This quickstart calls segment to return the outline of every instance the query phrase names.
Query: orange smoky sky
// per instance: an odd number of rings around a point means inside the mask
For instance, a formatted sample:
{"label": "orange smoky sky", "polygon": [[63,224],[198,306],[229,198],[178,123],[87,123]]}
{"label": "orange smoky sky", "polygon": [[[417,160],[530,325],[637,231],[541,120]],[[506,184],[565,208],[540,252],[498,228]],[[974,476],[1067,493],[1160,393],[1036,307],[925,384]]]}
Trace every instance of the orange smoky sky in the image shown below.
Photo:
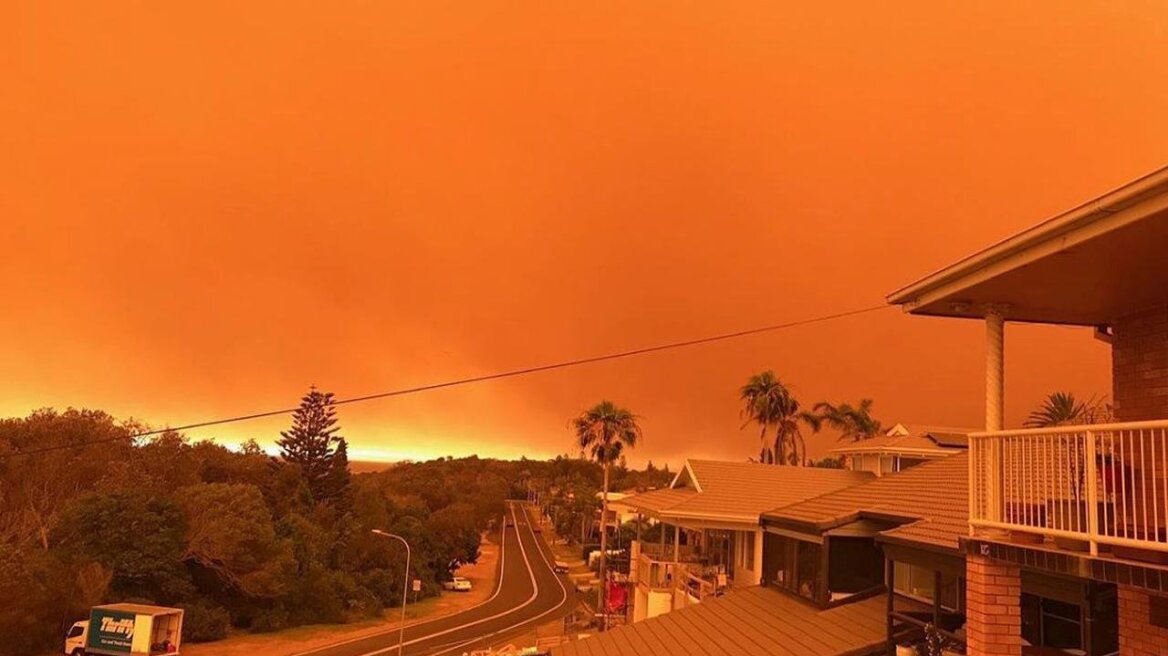
{"label": "orange smoky sky", "polygon": [[[878,305],[886,293],[983,246],[1163,164],[1168,157],[1168,9],[1163,2],[676,2],[462,2],[11,2],[0,22],[0,204],[4,311],[0,315],[0,416],[18,416],[40,407],[94,407],[160,427],[293,405],[311,383],[346,397]],[[872,398],[882,421],[978,426],[983,408],[983,327],[976,322],[915,318],[891,310],[712,345],[340,408],[341,422],[358,458],[387,458],[469,454],[543,457],[572,451],[567,420],[586,406],[609,397],[642,415],[646,439],[631,460],[679,463],[686,455],[739,459],[758,453],[755,430],[741,430],[736,390],[752,372],[772,367],[806,403]],[[1012,326],[1008,334],[1007,417],[1014,424],[1048,391],[1107,394],[1109,351],[1082,329]],[[191,436],[271,444],[287,420],[273,419],[197,431]],[[834,445],[827,434],[813,438],[813,455]]]}

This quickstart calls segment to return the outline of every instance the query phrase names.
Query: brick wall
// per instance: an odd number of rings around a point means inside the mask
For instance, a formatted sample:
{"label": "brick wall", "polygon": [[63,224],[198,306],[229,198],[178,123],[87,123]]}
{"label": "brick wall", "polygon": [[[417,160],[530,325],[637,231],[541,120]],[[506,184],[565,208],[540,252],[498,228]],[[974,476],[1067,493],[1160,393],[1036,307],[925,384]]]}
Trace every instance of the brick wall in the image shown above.
{"label": "brick wall", "polygon": [[970,656],[1021,656],[1021,614],[1020,605],[1021,583],[1020,571],[1017,566],[1001,563],[980,556],[970,555],[966,558],[967,580],[967,619],[966,628],[967,650]]}
{"label": "brick wall", "polygon": [[1168,653],[1168,629],[1155,626],[1150,623],[1150,594],[1136,587],[1120,585],[1118,589],[1119,605],[1119,629],[1120,653],[1124,656],[1161,656]]}
{"label": "brick wall", "polygon": [[1168,418],[1168,304],[1167,304],[1118,319],[1113,326],[1114,334],[1112,358],[1113,397],[1116,419],[1122,421],[1136,421]]}

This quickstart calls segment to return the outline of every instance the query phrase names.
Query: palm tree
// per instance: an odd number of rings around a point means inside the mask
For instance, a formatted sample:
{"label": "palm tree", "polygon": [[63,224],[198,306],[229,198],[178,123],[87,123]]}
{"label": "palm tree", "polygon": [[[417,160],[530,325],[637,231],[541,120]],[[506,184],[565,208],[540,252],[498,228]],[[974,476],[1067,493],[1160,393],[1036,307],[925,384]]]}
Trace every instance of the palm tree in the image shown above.
{"label": "palm tree", "polygon": [[814,428],[816,419],[814,414],[801,410],[799,401],[792,395],[788,393],[785,402],[779,405],[776,420],[775,452],[777,464],[806,465],[806,445],[799,424],[806,423]]}
{"label": "palm tree", "polygon": [[840,440],[846,440],[854,442],[873,437],[879,434],[882,429],[882,423],[871,416],[872,399],[861,399],[858,405],[854,407],[846,402],[836,405],[823,401],[816,404],[813,409],[815,418],[811,425],[817,433],[824,423],[840,432]]}
{"label": "palm tree", "polygon": [[771,370],[750,376],[746,384],[740,390],[740,399],[744,404],[739,416],[747,419],[742,428],[754,421],[760,426],[760,447],[759,462],[766,464],[774,464],[774,454],[767,440],[767,431],[772,423],[776,408],[787,391]]}
{"label": "palm tree", "polygon": [[1092,412],[1087,404],[1077,401],[1073,393],[1065,392],[1055,392],[1048,395],[1037,409],[1031,412],[1023,425],[1028,428],[1040,428],[1063,425],[1069,425],[1085,423],[1085,419]]}
{"label": "palm tree", "polygon": [[602,509],[600,524],[600,584],[598,592],[598,609],[607,614],[604,604],[607,558],[607,534],[606,527],[608,507],[609,477],[612,464],[619,461],[625,449],[634,448],[642,435],[637,416],[606,399],[593,407],[584,411],[571,422],[580,449],[601,465],[603,470]]}
{"label": "palm tree", "polygon": [[[740,390],[740,398],[743,403],[741,415],[747,420],[743,427],[752,422],[759,424],[761,445],[759,461],[768,464],[801,464],[806,451],[799,425],[800,420],[813,425],[814,418],[810,413],[802,412],[798,401],[770,369],[751,376]],[[774,427],[773,444],[767,441],[767,432]]]}

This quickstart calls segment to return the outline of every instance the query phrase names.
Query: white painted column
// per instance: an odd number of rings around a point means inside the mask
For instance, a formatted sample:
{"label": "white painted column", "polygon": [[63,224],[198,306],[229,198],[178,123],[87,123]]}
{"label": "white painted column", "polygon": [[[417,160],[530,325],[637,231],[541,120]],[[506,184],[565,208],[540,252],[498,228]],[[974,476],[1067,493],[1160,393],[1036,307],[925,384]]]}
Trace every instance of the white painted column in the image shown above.
{"label": "white painted column", "polygon": [[[1004,329],[1005,323],[1000,309],[991,305],[985,308],[986,338],[986,372],[985,425],[986,431],[1001,431],[1004,427]],[[995,439],[988,443],[986,466],[989,479],[987,489],[987,513],[992,521],[1003,521],[1001,489],[1002,455],[1002,443]]]}
{"label": "white painted column", "polygon": [[754,580],[752,584],[758,584],[762,582],[763,566],[764,532],[760,529],[756,529],[754,533],[751,537],[754,541],[753,575]]}
{"label": "white painted column", "polygon": [[988,306],[986,310],[986,399],[985,426],[987,431],[999,431],[1003,429],[1004,391],[1004,320],[1000,312],[996,307]]}
{"label": "white painted column", "polygon": [[680,524],[675,525],[674,540],[674,555],[673,562],[679,562],[680,558]]}

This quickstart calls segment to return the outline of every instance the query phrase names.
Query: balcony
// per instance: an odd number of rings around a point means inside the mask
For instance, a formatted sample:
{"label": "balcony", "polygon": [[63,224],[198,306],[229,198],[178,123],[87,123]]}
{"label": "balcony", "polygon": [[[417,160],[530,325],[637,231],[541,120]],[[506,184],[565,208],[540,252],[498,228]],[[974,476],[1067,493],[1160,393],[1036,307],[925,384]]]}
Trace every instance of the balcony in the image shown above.
{"label": "balcony", "polygon": [[661,546],[657,544],[643,543],[637,564],[637,583],[649,589],[659,591],[668,591],[679,590],[686,593],[695,602],[716,593],[728,585],[727,576],[716,567],[707,565],[707,559],[702,556],[696,548],[682,545],[675,553],[672,545]]}
{"label": "balcony", "polygon": [[683,562],[697,562],[700,557],[699,550],[695,547],[691,545],[681,545],[677,547],[676,552],[673,544],[662,544],[642,541],[640,544],[640,553],[661,561],[671,561],[675,560],[675,555],[677,556],[676,560]]}
{"label": "balcony", "polygon": [[975,433],[970,436],[970,523],[973,529],[1008,531],[1013,541],[1040,543],[1053,542],[1056,548],[1087,552],[1094,556],[1110,551],[1117,558],[1168,563],[1168,420]]}
{"label": "balcony", "polygon": [[675,554],[672,545],[663,546],[656,544],[642,543],[641,552],[636,563],[638,584],[654,590],[673,590],[678,583],[688,577],[691,570],[700,570],[700,561],[691,547],[681,547],[677,553],[677,561],[674,560]]}

